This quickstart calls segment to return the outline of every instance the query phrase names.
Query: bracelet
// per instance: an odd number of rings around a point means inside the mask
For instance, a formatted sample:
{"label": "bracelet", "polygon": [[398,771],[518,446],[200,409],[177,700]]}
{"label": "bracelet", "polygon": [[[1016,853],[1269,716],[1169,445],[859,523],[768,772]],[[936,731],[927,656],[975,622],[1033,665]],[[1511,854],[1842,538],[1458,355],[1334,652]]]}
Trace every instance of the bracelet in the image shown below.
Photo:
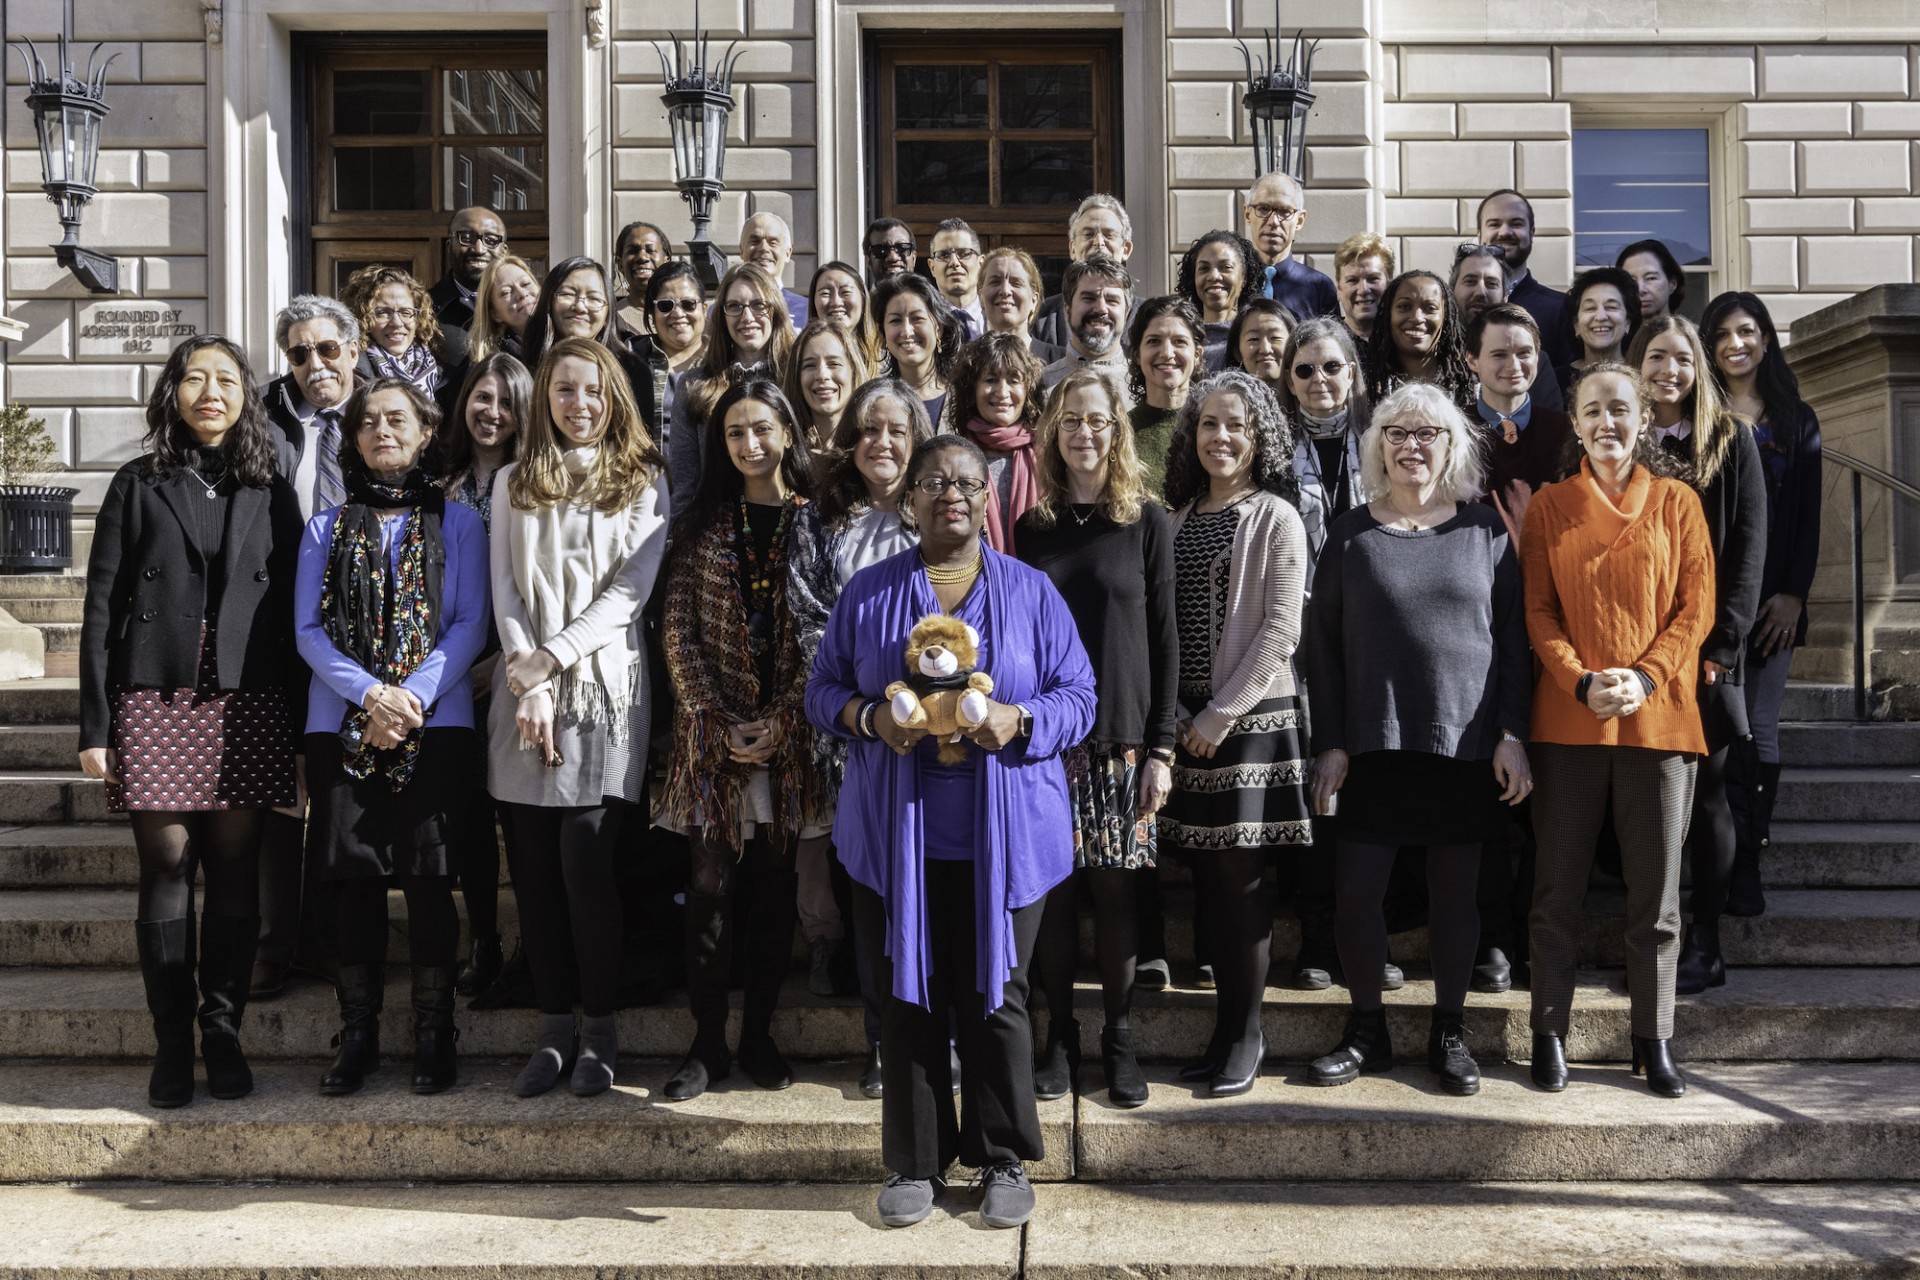
{"label": "bracelet", "polygon": [[878,699],[869,699],[860,709],[856,717],[856,730],[864,737],[871,740],[879,736],[873,724],[879,704]]}
{"label": "bracelet", "polygon": [[1175,759],[1175,753],[1173,749],[1168,747],[1156,747],[1149,751],[1150,758],[1171,765]]}

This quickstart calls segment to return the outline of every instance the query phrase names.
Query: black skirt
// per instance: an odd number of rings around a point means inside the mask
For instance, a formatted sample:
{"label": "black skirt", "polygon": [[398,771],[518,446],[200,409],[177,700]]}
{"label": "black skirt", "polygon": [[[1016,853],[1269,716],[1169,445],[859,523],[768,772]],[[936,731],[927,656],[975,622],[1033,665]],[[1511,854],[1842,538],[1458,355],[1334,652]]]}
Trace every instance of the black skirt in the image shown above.
{"label": "black skirt", "polygon": [[1348,775],[1338,795],[1337,828],[1340,838],[1390,845],[1451,845],[1480,843],[1502,837],[1509,816],[1490,759],[1460,759],[1416,751],[1391,750],[1360,753],[1350,758]]}
{"label": "black skirt", "polygon": [[1277,849],[1312,844],[1312,826],[1308,810],[1304,717],[1297,696],[1265,699],[1236,721],[1212,758],[1200,758],[1178,747],[1172,770],[1173,792],[1157,821],[1160,846],[1188,854],[1247,848]]}
{"label": "black skirt", "polygon": [[415,767],[407,785],[397,793],[380,773],[361,780],[348,776],[343,766],[343,749],[338,733],[309,733],[305,740],[310,799],[310,837],[325,880],[343,880],[377,876],[444,876],[453,874],[452,835],[459,825],[452,816],[475,802],[476,780],[473,774],[474,731],[465,727],[426,728]]}

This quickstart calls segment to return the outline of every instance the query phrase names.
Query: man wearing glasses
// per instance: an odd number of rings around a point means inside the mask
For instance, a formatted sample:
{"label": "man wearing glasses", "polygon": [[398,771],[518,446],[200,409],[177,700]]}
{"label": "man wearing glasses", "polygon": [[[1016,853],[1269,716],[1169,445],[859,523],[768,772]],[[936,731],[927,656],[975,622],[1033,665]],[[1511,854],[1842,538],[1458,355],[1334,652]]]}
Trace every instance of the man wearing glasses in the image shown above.
{"label": "man wearing glasses", "polygon": [[863,237],[863,245],[869,289],[876,289],[887,280],[903,272],[913,272],[917,266],[918,260],[915,236],[908,224],[898,219],[883,216],[870,223]]}
{"label": "man wearing glasses", "polygon": [[506,250],[506,230],[500,217],[488,207],[474,206],[458,210],[451,219],[446,244],[447,271],[429,292],[441,329],[448,331],[458,330],[463,338],[475,315],[477,291],[482,273],[494,258]]}
{"label": "man wearing glasses", "polygon": [[1293,258],[1293,246],[1307,219],[1303,188],[1290,174],[1275,172],[1260,176],[1247,195],[1244,212],[1249,238],[1264,269],[1261,295],[1278,301],[1301,320],[1338,314],[1339,303],[1336,287],[1327,275]]}
{"label": "man wearing glasses", "polygon": [[986,327],[978,292],[982,261],[982,252],[979,238],[968,223],[958,217],[939,222],[935,229],[930,256],[934,265],[934,281],[942,294],[960,317],[966,341],[982,336]]}

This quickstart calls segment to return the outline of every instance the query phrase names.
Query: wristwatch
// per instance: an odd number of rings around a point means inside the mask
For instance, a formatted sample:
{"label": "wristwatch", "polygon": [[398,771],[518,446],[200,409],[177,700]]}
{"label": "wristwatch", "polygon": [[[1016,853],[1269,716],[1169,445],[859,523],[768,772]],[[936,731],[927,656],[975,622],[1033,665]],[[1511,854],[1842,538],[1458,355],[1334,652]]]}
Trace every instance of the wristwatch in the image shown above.
{"label": "wristwatch", "polygon": [[1019,736],[1030,740],[1033,733],[1034,718],[1032,713],[1025,705],[1016,705],[1020,714],[1019,725]]}

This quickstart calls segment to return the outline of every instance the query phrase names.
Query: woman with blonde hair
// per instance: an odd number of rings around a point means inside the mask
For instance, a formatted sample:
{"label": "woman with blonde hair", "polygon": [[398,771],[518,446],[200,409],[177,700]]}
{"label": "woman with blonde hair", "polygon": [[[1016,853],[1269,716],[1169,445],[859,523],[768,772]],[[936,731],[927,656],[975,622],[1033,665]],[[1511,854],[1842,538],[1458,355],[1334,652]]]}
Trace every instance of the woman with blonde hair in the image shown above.
{"label": "woman with blonde hair", "polygon": [[[522,1097],[547,1092],[572,1060],[571,1088],[584,1097],[610,1088],[616,1068],[615,1000],[622,925],[613,861],[630,809],[645,815],[650,692],[642,617],[665,549],[667,495],[663,464],[614,352],[592,338],[568,337],[553,344],[535,374],[532,410],[514,461],[501,466],[494,483],[491,560],[495,615],[504,660],[495,667],[490,717],[489,791],[508,808],[513,837],[508,846],[523,938],[542,1016],[533,1054],[514,1086]],[[573,1004],[576,986],[583,1014],[576,1055]]]}
{"label": "woman with blonde hair", "polygon": [[721,277],[706,324],[706,349],[698,365],[672,377],[670,395],[672,406],[665,443],[672,488],[675,520],[684,513],[698,489],[706,458],[707,422],[714,407],[730,388],[752,375],[778,383],[784,378],[796,338],[780,283],[758,265],[740,262]]}
{"label": "woman with blonde hair", "polygon": [[801,419],[811,452],[818,454],[830,448],[855,391],[872,380],[873,370],[856,337],[838,322],[815,319],[798,334],[781,388]]}
{"label": "woman with blonde hair", "polygon": [[1653,428],[1664,450],[1686,464],[1689,480],[1700,498],[1715,559],[1716,595],[1712,629],[1701,651],[1697,694],[1708,751],[1698,762],[1689,832],[1693,921],[1681,946],[1675,994],[1694,994],[1726,982],[1719,927],[1727,902],[1736,851],[1734,822],[1728,799],[1727,766],[1732,746],[1751,737],[1744,690],[1747,642],[1757,613],[1767,548],[1767,494],[1763,463],[1751,426],[1728,409],[1710,372],[1710,357],[1698,329],[1685,317],[1661,313],[1646,322],[1633,340],[1629,361],[1647,382],[1652,399]]}
{"label": "woman with blonde hair", "polygon": [[1005,245],[988,250],[981,262],[979,295],[988,333],[1012,333],[1027,344],[1030,353],[1044,365],[1065,356],[1066,348],[1033,337],[1032,325],[1042,300],[1043,276],[1031,254],[1015,246]]}
{"label": "woman with blonde hair", "polygon": [[538,309],[541,290],[539,278],[527,261],[514,254],[503,254],[490,262],[483,272],[477,290],[475,315],[468,331],[468,356],[476,365],[500,350],[521,358],[522,341],[528,326]]}
{"label": "woman with blonde hair", "polygon": [[1532,789],[1525,751],[1531,671],[1518,562],[1505,525],[1496,511],[1478,501],[1484,473],[1476,432],[1444,392],[1429,383],[1408,383],[1384,398],[1360,441],[1359,504],[1335,520],[1318,555],[1309,614],[1308,681],[1312,693],[1315,813],[1331,813],[1340,794],[1335,938],[1352,1005],[1340,1044],[1309,1068],[1314,1084],[1339,1085],[1394,1066],[1381,992],[1388,942],[1383,903],[1398,847],[1425,845],[1435,992],[1427,1059],[1445,1091],[1461,1095],[1477,1093],[1480,1073],[1465,1043],[1464,1004],[1479,938],[1476,892],[1482,843],[1502,833],[1505,805],[1517,805]]}
{"label": "woman with blonde hair", "polygon": [[1070,1093],[1081,1050],[1071,1003],[1078,947],[1078,903],[1082,882],[1092,894],[1105,1020],[1100,1042],[1109,1099],[1120,1107],[1144,1104],[1148,1093],[1135,1056],[1130,1017],[1137,959],[1135,872],[1157,865],[1155,814],[1171,792],[1178,674],[1173,548],[1167,514],[1145,490],[1142,461],[1135,454],[1124,396],[1107,372],[1088,367],[1071,372],[1055,389],[1035,435],[1036,504],[1019,521],[1020,558],[1046,574],[1066,603],[1093,666],[1098,697],[1091,734],[1065,753],[1077,874],[1051,889],[1036,950],[1035,974],[1049,1005],[1048,1039],[1035,1069],[1035,1094],[1045,1100]]}

